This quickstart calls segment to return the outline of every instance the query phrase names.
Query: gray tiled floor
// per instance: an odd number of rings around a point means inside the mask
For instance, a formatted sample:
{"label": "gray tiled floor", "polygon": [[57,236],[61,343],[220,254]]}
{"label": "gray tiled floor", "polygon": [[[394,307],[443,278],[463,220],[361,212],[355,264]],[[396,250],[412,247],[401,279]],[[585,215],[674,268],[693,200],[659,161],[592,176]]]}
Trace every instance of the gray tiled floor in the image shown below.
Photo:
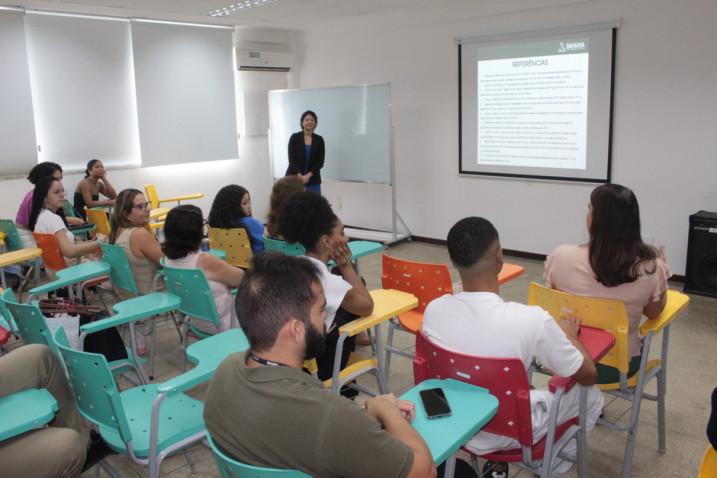
{"label": "gray tiled floor", "polygon": [[[696,476],[702,454],[706,446],[705,427],[709,412],[709,394],[717,382],[717,367],[712,363],[717,351],[717,300],[693,295],[688,311],[677,320],[672,329],[668,380],[667,419],[667,451],[663,455],[657,452],[656,406],[647,401],[642,408],[632,477],[649,477]],[[621,473],[626,435],[598,426],[588,438],[588,477],[618,477]],[[159,324],[157,369],[156,378],[161,381],[178,373],[182,366],[182,352],[178,344],[177,334],[170,320]],[[526,275],[503,286],[502,293],[506,299],[525,302],[528,284],[532,281],[542,282],[542,262],[507,257],[506,261],[517,262],[525,267]],[[448,262],[446,248],[427,244],[408,242],[389,248],[388,253],[398,257],[430,262]],[[398,395],[414,384],[410,360],[395,355],[390,372],[390,389]],[[188,452],[196,467],[197,476],[219,476],[211,455],[204,446],[195,446]],[[361,259],[361,271],[371,289],[380,287],[381,256],[372,256]],[[164,461],[161,475],[173,478],[192,476],[184,455],[176,455]],[[123,457],[112,457],[109,461],[126,476],[144,476],[144,470]],[[605,412],[606,418],[618,417],[625,412],[625,404],[618,401],[607,406]],[[405,333],[398,333],[396,341],[402,348],[412,349],[413,337]],[[202,397],[206,389],[202,387],[192,392],[195,397]],[[368,387],[375,388],[375,384],[368,378],[361,381]],[[455,284],[459,288],[459,278],[451,267]],[[518,468],[512,467],[510,476],[518,476]],[[567,476],[578,476],[573,469]],[[681,288],[679,284],[672,284],[673,288]]]}

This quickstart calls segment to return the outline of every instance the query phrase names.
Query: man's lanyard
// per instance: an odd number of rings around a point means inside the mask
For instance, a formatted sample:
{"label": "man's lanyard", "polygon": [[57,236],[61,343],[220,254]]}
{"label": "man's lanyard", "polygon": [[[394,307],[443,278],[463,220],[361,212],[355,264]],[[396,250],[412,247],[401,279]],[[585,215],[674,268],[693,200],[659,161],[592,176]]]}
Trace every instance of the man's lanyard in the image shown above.
{"label": "man's lanyard", "polygon": [[249,358],[258,363],[262,365],[268,366],[272,366],[276,367],[278,366],[282,366],[286,367],[288,365],[281,363],[268,360],[267,360],[258,356],[252,352],[249,353]]}

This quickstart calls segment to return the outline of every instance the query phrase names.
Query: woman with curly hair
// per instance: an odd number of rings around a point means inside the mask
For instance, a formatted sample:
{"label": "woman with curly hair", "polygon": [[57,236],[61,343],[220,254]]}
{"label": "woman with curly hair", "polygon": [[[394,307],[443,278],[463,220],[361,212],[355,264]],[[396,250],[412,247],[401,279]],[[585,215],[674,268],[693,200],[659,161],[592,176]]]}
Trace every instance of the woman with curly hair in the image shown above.
{"label": "woman with curly hair", "polygon": [[[344,226],[332,210],[327,200],[319,194],[307,191],[295,194],[289,198],[283,206],[280,227],[280,232],[288,242],[302,244],[306,250],[306,256],[316,267],[319,273],[326,300],[326,349],[323,355],[317,357],[318,375],[321,380],[331,378],[339,328],[343,325],[360,316],[371,315],[374,306],[372,298],[365,285],[351,263],[351,252],[348,247],[348,239],[344,232]],[[354,337],[350,337],[344,344],[340,367],[344,367],[354,346]],[[331,274],[327,266],[329,259],[335,262],[340,275]]]}
{"label": "woman with curly hair", "polygon": [[253,254],[256,254],[264,251],[264,241],[263,239],[264,227],[259,221],[252,217],[251,201],[249,193],[245,188],[237,185],[229,185],[220,189],[213,201],[208,220],[209,226],[215,228],[242,228],[246,229],[250,240]]}
{"label": "woman with curly hair", "polygon": [[283,240],[283,236],[279,232],[279,225],[281,214],[281,209],[286,200],[294,194],[304,191],[304,185],[300,178],[296,176],[287,176],[280,179],[274,183],[270,199],[270,210],[267,219],[267,229],[268,237],[272,239]]}
{"label": "woman with curly hair", "polygon": [[[640,230],[640,217],[637,199],[631,189],[615,184],[605,184],[594,188],[588,205],[587,224],[589,243],[580,245],[563,245],[554,250],[545,262],[544,278],[548,287],[578,295],[620,300],[625,303],[629,319],[628,335],[630,360],[628,376],[634,375],[639,369],[642,351],[639,327],[643,314],[649,319],[657,317],[664,308],[666,301],[667,281],[671,274],[662,249],[658,250],[642,241]],[[613,383],[619,380],[618,370],[598,363],[598,383]]]}

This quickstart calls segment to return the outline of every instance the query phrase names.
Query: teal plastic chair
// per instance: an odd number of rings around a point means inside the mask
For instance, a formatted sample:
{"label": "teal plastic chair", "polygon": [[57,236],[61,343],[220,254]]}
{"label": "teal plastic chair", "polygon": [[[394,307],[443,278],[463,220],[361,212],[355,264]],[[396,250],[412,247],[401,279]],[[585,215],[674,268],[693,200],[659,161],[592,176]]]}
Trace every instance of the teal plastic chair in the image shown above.
{"label": "teal plastic chair", "polygon": [[[19,334],[17,327],[10,312],[7,308],[3,300],[0,299],[0,326],[8,330],[17,337]],[[8,297],[13,301],[17,302],[16,297],[12,289],[8,289],[9,292]]]}
{"label": "teal plastic chair", "polygon": [[[102,260],[107,263],[110,267],[109,275],[111,284],[116,288],[126,291],[136,298],[140,296],[140,292],[137,286],[130,263],[125,250],[121,246],[110,244],[100,241],[99,244],[103,253]],[[158,307],[164,309],[167,300],[166,294],[158,293],[146,294],[142,303],[145,310],[152,311],[157,310]],[[154,374],[155,345],[156,341],[154,320],[151,320],[146,336],[152,336],[152,342],[150,350],[150,378],[153,378]],[[134,325],[130,324],[131,334],[135,333]],[[129,305],[125,304],[121,307],[128,311]]]}
{"label": "teal plastic chair", "polygon": [[[57,344],[52,336],[45,317],[40,310],[37,302],[22,304],[18,302],[12,290],[8,289],[2,294],[1,303],[7,308],[14,319],[19,334],[25,344],[40,344],[48,346],[59,358],[60,356]],[[125,373],[132,367],[142,383],[147,381],[136,358],[131,349],[127,349],[128,358],[110,362],[110,367],[115,375]],[[81,327],[80,330],[85,336],[89,333],[96,332],[115,326],[110,323],[105,319]],[[91,324],[90,332],[85,330]]]}
{"label": "teal plastic chair", "polygon": [[[182,393],[202,383],[197,376],[185,377],[181,375],[161,384],[143,385],[119,391],[104,356],[75,350],[63,345],[58,345],[77,399],[77,405],[82,416],[95,425],[106,444],[117,453],[126,454],[136,463],[148,467],[148,477],[159,478],[161,464],[164,458],[175,452],[202,441],[206,435],[203,419],[203,403]],[[103,466],[109,469],[109,464],[105,462]]]}
{"label": "teal plastic chair", "polygon": [[289,256],[300,256],[305,255],[305,249],[302,245],[297,243],[291,244],[286,241],[282,240],[278,240],[265,237],[264,239],[265,251],[279,252]]}
{"label": "teal plastic chair", "polygon": [[310,475],[304,473],[296,470],[276,469],[259,467],[246,464],[237,461],[229,457],[219,449],[208,433],[207,439],[215,457],[221,478],[310,478]]}
{"label": "teal plastic chair", "polygon": [[[14,222],[9,219],[0,219],[0,232],[4,232],[6,236],[4,240],[8,252],[24,249],[24,245]],[[39,281],[40,273],[40,269],[42,262],[41,258],[37,258],[29,263],[32,269],[20,278],[25,282],[31,282],[36,283]],[[30,277],[30,272],[34,272],[34,278]]]}
{"label": "teal plastic chair", "polygon": [[0,442],[14,437],[32,430],[39,429],[52,420],[59,409],[59,405],[47,389],[26,389],[0,398],[0,415],[2,419],[0,423]]}
{"label": "teal plastic chair", "polygon": [[0,231],[6,234],[5,243],[9,251],[13,251],[23,249],[23,244],[18,231],[13,221],[9,219],[0,219]]}
{"label": "teal plastic chair", "polygon": [[213,335],[197,328],[192,324],[200,320],[210,323],[219,333],[221,325],[221,319],[217,311],[215,301],[208,282],[202,270],[198,269],[182,269],[171,267],[165,264],[163,269],[167,291],[181,298],[180,312],[185,316],[182,329],[182,341],[186,349],[187,339],[187,333],[189,329],[200,338],[205,338]]}

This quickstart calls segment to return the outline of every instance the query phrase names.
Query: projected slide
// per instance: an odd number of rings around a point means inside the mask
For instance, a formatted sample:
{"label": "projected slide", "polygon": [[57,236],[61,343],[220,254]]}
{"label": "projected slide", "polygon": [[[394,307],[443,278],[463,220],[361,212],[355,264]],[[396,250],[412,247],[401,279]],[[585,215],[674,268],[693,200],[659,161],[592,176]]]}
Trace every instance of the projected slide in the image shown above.
{"label": "projected slide", "polygon": [[461,133],[459,173],[527,177],[599,182],[609,180],[610,156],[611,98],[614,30],[604,28],[585,31],[536,33],[534,38],[522,33],[516,40],[505,34],[501,39],[484,38],[462,41],[460,45],[460,123]]}
{"label": "projected slide", "polygon": [[478,164],[556,168],[585,169],[586,163],[587,94],[588,89],[588,53],[568,55],[532,57],[478,61],[478,92]]}

